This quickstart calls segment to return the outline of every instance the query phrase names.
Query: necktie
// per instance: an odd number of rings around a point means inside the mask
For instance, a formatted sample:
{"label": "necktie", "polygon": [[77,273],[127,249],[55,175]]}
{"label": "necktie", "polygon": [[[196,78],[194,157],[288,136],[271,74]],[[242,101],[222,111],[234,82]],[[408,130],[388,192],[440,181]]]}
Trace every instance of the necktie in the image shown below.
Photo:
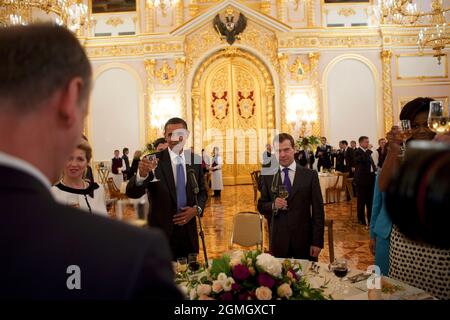
{"label": "necktie", "polygon": [[290,197],[291,194],[292,188],[292,185],[289,176],[289,168],[285,167],[284,169],[283,167],[284,179],[283,184],[288,192]]}
{"label": "necktie", "polygon": [[177,212],[180,212],[182,207],[185,207],[187,203],[186,191],[186,187],[184,170],[184,166],[182,162],[182,158],[179,156],[177,156],[176,175],[176,183],[177,205]]}

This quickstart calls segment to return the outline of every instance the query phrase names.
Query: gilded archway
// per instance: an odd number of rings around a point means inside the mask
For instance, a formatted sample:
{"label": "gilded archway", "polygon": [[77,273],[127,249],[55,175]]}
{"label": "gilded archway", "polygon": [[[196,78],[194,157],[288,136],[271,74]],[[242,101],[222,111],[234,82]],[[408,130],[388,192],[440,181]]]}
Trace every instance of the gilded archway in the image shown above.
{"label": "gilded archway", "polygon": [[228,185],[251,183],[250,172],[260,168],[260,156],[265,144],[272,134],[275,127],[274,106],[274,90],[272,77],[266,67],[258,58],[246,51],[231,47],[214,54],[205,60],[198,69],[195,75],[192,88],[192,115],[194,126],[194,145],[207,147],[207,151],[214,146],[219,146],[224,160],[223,173],[224,183]]}

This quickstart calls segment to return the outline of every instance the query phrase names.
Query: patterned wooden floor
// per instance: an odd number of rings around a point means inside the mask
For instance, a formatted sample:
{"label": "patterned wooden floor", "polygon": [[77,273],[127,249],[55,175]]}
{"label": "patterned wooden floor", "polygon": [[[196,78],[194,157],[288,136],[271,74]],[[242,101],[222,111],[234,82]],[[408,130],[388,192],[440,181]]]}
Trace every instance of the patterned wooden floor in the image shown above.
{"label": "patterned wooden floor", "polygon": [[[226,186],[222,193],[222,197],[220,201],[213,198],[209,200],[204,216],[203,221],[208,257],[209,259],[214,258],[229,250],[233,217],[237,212],[244,211],[255,211],[253,199],[253,188],[249,185],[243,185],[239,186]],[[346,202],[338,204],[329,204],[325,206],[326,218],[334,220],[334,237],[335,257],[339,258],[343,257],[349,260],[349,267],[365,270],[367,266],[373,264],[373,257],[369,250],[369,231],[363,227],[356,223],[356,203],[353,203],[353,219],[350,219],[350,204]],[[325,247],[322,251],[319,260],[325,262],[329,262],[329,255],[327,237],[327,228],[325,228]],[[265,248],[268,249],[267,238],[267,229],[264,236],[265,242]],[[200,249],[200,256],[202,256],[202,249]]]}

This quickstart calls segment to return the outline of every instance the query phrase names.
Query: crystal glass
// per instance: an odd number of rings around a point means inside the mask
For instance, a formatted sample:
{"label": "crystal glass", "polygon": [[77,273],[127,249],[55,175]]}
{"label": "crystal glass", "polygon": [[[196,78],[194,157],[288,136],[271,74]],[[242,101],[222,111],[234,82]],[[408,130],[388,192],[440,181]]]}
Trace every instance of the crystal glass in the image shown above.
{"label": "crystal glass", "polygon": [[428,118],[428,125],[429,129],[437,134],[444,134],[450,132],[450,127],[449,108],[444,106],[444,103],[441,101],[430,101],[430,108]]}
{"label": "crystal glass", "polygon": [[153,175],[153,179],[149,182],[156,182],[160,181],[160,180],[156,178],[156,174],[155,171],[158,163],[158,158],[157,160],[156,154],[152,154],[148,156],[148,159],[152,164],[157,165],[154,167],[156,168],[152,170]]}

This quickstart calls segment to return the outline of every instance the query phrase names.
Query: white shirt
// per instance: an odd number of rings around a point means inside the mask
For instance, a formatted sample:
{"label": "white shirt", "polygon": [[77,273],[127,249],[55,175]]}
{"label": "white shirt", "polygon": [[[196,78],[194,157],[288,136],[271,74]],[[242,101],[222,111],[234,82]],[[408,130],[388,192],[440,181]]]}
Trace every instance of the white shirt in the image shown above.
{"label": "white shirt", "polygon": [[[296,167],[296,163],[294,160],[288,167],[289,169],[289,173],[288,171],[290,182],[291,180],[291,185],[293,185],[295,177]],[[283,184],[284,182],[284,177],[285,175],[283,171],[284,167],[280,165],[281,175],[281,179]]]}
{"label": "white shirt", "polygon": [[[174,178],[175,186],[176,186],[177,177],[176,168],[177,165],[179,160],[177,158],[178,156],[181,157],[181,163],[183,164],[184,170],[185,180],[185,184],[187,183],[187,179],[186,164],[184,152],[183,150],[180,155],[179,155],[174,152],[169,148],[168,149],[171,160],[173,174]],[[138,186],[142,185],[143,181],[148,177],[148,175],[145,177],[141,177],[138,169],[136,176],[136,185]]]}
{"label": "white shirt", "polygon": [[346,165],[346,161],[345,156],[348,149],[348,146],[343,150],[344,154],[344,163],[343,161],[344,167]]}
{"label": "white shirt", "polygon": [[47,177],[34,166],[24,160],[8,154],[0,151],[0,165],[8,167],[13,168],[26,173],[32,176],[44,184],[47,189],[51,189],[51,184]]}
{"label": "white shirt", "polygon": [[102,185],[100,185],[99,188],[95,189],[93,194],[94,196],[92,199],[89,194],[85,196],[64,191],[55,186],[51,187],[51,191],[56,201],[64,205],[69,205],[69,201],[75,197],[75,199],[78,199],[79,208],[89,212],[89,208],[86,202],[87,200],[90,206],[93,213],[101,215],[106,216],[108,215],[106,207],[105,193],[104,189]]}

